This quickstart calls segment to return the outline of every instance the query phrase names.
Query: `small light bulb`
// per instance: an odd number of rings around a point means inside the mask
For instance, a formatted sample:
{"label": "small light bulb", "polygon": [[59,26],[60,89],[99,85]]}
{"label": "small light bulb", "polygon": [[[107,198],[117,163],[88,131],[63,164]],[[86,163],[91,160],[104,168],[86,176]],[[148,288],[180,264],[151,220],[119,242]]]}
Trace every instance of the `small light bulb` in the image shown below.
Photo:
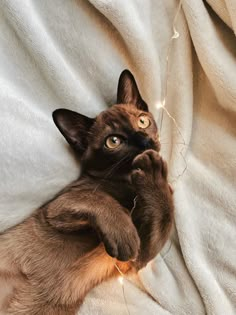
{"label": "small light bulb", "polygon": [[173,28],[174,32],[174,35],[173,33],[172,39],[175,39],[179,37],[179,33],[175,28],[174,26],[174,30]]}
{"label": "small light bulb", "polygon": [[156,108],[159,109],[163,107],[162,103],[160,101],[156,103]]}
{"label": "small light bulb", "polygon": [[118,278],[119,283],[122,285],[123,285],[123,278],[124,277],[120,276]]}

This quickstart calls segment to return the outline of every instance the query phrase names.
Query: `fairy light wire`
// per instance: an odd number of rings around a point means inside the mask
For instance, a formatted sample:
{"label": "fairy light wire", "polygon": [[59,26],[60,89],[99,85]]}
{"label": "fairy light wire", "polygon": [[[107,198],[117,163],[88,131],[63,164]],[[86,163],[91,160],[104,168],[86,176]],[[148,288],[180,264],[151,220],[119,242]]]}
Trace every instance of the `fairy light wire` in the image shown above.
{"label": "fairy light wire", "polygon": [[133,212],[135,209],[137,202],[138,196],[136,196],[133,201],[134,203],[133,207],[130,212],[130,216],[132,216]]}
{"label": "fairy light wire", "polygon": [[119,281],[121,285],[122,289],[123,296],[126,308],[126,310],[128,314],[129,315],[131,315],[129,309],[125,293],[124,282],[124,280],[123,282],[125,276],[116,263],[115,262],[115,267],[119,273],[120,275]]}
{"label": "fairy light wire", "polygon": [[[180,0],[178,5],[177,10],[174,17],[172,25],[172,32],[173,32],[168,45],[166,59],[166,76],[165,80],[164,91],[161,104],[161,108],[164,109],[165,107],[166,98],[167,94],[168,81],[170,72],[169,62],[170,50],[172,45],[172,41],[175,39],[179,38],[179,33],[176,29],[176,25],[177,19],[179,15],[180,10],[182,6],[182,0]],[[163,118],[163,111],[162,109],[161,116],[160,127],[160,131],[161,133]]]}
{"label": "fairy light wire", "polygon": [[[166,60],[166,74],[164,90],[164,96],[160,105],[161,110],[162,109],[161,113],[160,130],[160,135],[161,133],[163,120],[163,116],[164,112],[166,113],[168,117],[172,120],[177,130],[183,141],[183,145],[184,145],[180,152],[180,153],[182,157],[185,162],[185,167],[183,171],[177,178],[183,174],[187,168],[187,164],[182,152],[183,149],[186,145],[185,140],[178,125],[176,121],[165,107],[167,92],[169,76],[170,72],[169,59],[170,51],[172,44],[173,40],[177,39],[180,35],[178,31],[176,29],[176,24],[182,5],[182,0],[180,0],[174,17],[172,25],[172,29],[173,33],[168,46]],[[122,291],[125,304],[127,313],[129,315],[131,315],[128,305],[125,293],[124,283],[124,279],[125,279],[132,284],[136,286],[138,286],[134,282],[128,279],[120,269],[117,264],[116,262],[114,265],[120,275],[119,279],[118,279],[122,287]],[[154,300],[158,302],[160,304],[145,288],[144,286],[142,290],[138,285],[139,288]],[[131,216],[136,206],[137,200],[137,195],[134,199],[134,205],[132,209],[131,210],[130,214]],[[166,253],[164,254],[163,259],[164,259],[169,252],[172,246],[172,243],[171,243]]]}
{"label": "fairy light wire", "polygon": [[169,61],[170,51],[172,46],[173,40],[178,39],[180,35],[176,28],[176,24],[182,5],[182,1],[184,0],[180,0],[173,20],[172,27],[172,32],[173,32],[168,45],[166,60],[166,75],[162,100],[160,105],[159,103],[156,107],[162,109],[161,114],[159,127],[160,131],[160,137],[161,139],[162,125],[163,125],[164,113],[165,112],[167,116],[171,119],[175,127],[183,142],[183,146],[180,151],[179,153],[181,156],[185,164],[182,172],[174,179],[172,183],[177,182],[180,177],[184,174],[187,168],[187,163],[185,158],[183,154],[184,147],[186,147],[186,143],[183,135],[176,121],[176,120],[170,113],[165,106],[166,105],[166,101],[168,89],[168,84],[170,73],[170,68]]}

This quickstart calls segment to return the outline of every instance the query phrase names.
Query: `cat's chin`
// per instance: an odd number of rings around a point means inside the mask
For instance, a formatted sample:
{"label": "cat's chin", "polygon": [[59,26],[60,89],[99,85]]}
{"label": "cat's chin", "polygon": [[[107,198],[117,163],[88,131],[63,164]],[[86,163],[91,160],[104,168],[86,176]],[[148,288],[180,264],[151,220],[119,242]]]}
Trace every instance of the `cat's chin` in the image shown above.
{"label": "cat's chin", "polygon": [[152,147],[150,148],[136,151],[133,155],[126,163],[122,165],[122,167],[116,169],[113,173],[108,169],[97,169],[91,168],[85,163],[83,171],[84,174],[97,179],[104,180],[124,181],[128,183],[128,184],[132,184],[131,175],[132,169],[133,171],[132,164],[133,160],[137,157],[145,152],[145,151],[152,150],[160,154],[160,147],[159,143],[154,143]]}
{"label": "cat's chin", "polygon": [[108,180],[116,181],[120,181],[127,182],[127,184],[131,184],[131,170],[128,172],[117,172],[113,174],[113,175],[109,177],[104,174],[105,173],[100,171],[94,170],[90,170],[85,172],[84,173],[90,177],[95,178],[99,180],[103,180],[110,181]]}

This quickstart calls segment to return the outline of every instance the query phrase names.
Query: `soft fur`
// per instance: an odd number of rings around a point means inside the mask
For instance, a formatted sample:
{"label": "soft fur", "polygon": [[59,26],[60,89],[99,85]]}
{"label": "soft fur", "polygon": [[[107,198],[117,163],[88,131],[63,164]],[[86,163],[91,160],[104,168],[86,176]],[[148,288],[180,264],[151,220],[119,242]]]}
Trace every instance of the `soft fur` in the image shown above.
{"label": "soft fur", "polygon": [[[82,173],[79,179],[67,187],[52,200],[43,206],[22,223],[10,229],[0,236],[1,263],[0,268],[1,285],[5,286],[5,293],[2,299],[1,309],[5,313],[34,315],[38,314],[53,315],[75,314],[88,291],[100,282],[118,274],[115,264],[125,273],[137,271],[148,263],[160,251],[168,237],[173,219],[173,210],[172,191],[167,181],[167,166],[159,154],[160,146],[157,127],[152,114],[148,112],[148,107],[141,97],[132,74],[126,69],[120,76],[117,96],[118,104],[103,112],[94,119],[89,118],[75,112],[63,109],[56,110],[52,115],[57,126],[82,161]],[[116,148],[106,147],[106,140],[114,134],[121,139],[121,144]],[[149,125],[144,128],[138,124],[140,117],[148,118]]]}

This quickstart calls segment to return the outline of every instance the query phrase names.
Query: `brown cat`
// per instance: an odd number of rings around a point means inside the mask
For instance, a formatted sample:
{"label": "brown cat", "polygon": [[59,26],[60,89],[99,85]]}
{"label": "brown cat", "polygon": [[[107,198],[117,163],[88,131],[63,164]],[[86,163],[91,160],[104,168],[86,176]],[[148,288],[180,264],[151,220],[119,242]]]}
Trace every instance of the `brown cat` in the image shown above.
{"label": "brown cat", "polygon": [[[119,78],[117,104],[100,114],[94,119],[89,118],[75,112],[64,109],[56,110],[53,114],[54,121],[61,132],[80,158],[82,166],[82,173],[79,179],[67,187],[52,200],[33,213],[28,219],[0,235],[0,314],[49,315],[66,315],[75,314],[89,290],[101,282],[118,274],[115,264],[125,273],[131,271],[135,272],[147,264],[161,249],[169,234],[173,219],[173,209],[172,192],[167,181],[167,166],[159,154],[160,148],[156,123],[146,104],[141,97],[132,74],[126,69]],[[133,210],[134,202],[136,196],[136,204]]]}

